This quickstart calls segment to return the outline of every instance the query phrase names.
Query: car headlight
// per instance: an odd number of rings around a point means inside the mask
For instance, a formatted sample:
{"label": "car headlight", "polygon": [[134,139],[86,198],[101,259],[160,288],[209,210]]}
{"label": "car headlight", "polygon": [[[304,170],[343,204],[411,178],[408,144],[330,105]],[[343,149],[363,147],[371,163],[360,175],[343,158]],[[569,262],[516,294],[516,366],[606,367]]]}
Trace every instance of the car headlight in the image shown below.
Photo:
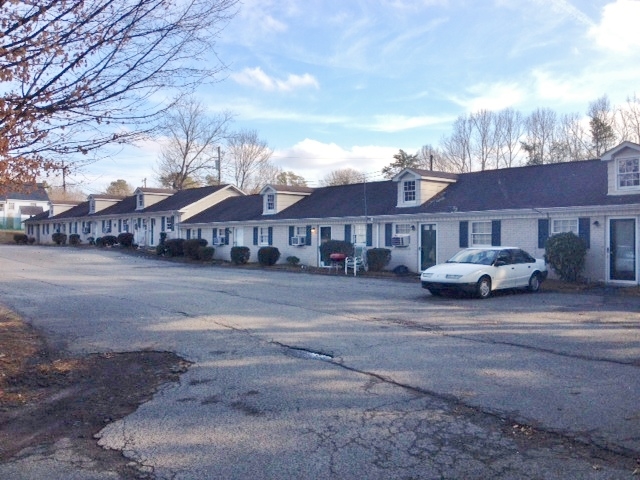
{"label": "car headlight", "polygon": [[446,279],[458,279],[462,277],[462,275],[456,274],[447,274],[446,277]]}
{"label": "car headlight", "polygon": [[433,276],[433,273],[424,273],[423,272],[422,277],[427,278],[429,278]]}

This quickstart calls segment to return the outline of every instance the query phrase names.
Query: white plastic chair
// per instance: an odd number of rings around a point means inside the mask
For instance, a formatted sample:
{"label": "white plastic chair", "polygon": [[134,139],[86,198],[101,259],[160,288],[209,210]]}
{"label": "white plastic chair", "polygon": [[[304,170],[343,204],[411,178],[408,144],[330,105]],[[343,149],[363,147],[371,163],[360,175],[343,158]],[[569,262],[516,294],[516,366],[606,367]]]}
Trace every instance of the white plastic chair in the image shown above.
{"label": "white plastic chair", "polygon": [[345,258],[344,267],[345,265],[345,275],[348,274],[350,268],[353,272],[353,275],[356,276],[359,270],[366,271],[366,247],[363,245],[354,245],[354,255]]}

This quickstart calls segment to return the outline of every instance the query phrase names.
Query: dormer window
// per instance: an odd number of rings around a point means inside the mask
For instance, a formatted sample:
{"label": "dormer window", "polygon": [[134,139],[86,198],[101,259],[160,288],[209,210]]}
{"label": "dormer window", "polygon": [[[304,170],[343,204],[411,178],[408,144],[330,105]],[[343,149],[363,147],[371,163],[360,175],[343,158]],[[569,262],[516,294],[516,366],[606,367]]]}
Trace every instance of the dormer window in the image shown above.
{"label": "dormer window", "polygon": [[89,214],[94,214],[96,210],[95,209],[96,205],[95,203],[95,199],[91,198],[89,204]]}
{"label": "dormer window", "polygon": [[266,195],[266,211],[275,211],[275,194],[271,193]]}
{"label": "dormer window", "polygon": [[139,210],[144,209],[144,195],[141,193],[140,192],[137,196],[137,209]]}
{"label": "dormer window", "polygon": [[640,158],[624,158],[617,160],[617,166],[618,188],[623,189],[636,189],[640,188]]}
{"label": "dormer window", "polygon": [[403,203],[411,203],[415,202],[416,198],[416,180],[407,180],[403,182]]}

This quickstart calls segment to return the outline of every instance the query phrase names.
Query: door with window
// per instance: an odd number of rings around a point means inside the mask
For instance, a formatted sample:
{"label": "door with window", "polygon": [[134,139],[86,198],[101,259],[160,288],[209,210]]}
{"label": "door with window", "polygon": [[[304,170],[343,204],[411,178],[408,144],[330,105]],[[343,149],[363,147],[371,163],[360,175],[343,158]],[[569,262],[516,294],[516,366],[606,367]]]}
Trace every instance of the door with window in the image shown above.
{"label": "door with window", "polygon": [[[331,226],[321,226],[319,230],[320,230],[320,245],[321,245],[331,240]],[[320,264],[321,266],[330,265],[330,260],[328,256],[325,258],[323,257],[321,248],[320,250],[319,248]]]}
{"label": "door with window", "polygon": [[421,224],[420,251],[420,260],[421,270],[424,270],[436,264],[437,260],[437,245],[436,224]]}
{"label": "door with window", "polygon": [[632,218],[626,218],[622,219],[609,219],[609,280],[616,281],[624,281],[637,282],[638,278],[637,273],[637,255],[638,247],[636,233],[636,219]]}

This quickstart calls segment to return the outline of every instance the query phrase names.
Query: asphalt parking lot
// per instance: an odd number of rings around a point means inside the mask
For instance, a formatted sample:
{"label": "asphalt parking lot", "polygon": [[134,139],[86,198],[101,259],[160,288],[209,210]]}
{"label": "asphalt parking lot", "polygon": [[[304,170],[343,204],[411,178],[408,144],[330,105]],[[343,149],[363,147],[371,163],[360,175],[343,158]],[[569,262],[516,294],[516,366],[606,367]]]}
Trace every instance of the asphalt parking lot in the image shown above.
{"label": "asphalt parking lot", "polygon": [[[51,341],[77,354],[148,350],[171,351],[194,363],[177,384],[168,385],[130,416],[107,424],[97,440],[103,447],[122,451],[145,475],[162,479],[254,478],[554,479],[567,478],[604,479],[634,478],[640,456],[640,299],[597,294],[524,293],[504,294],[485,300],[431,297],[419,284],[376,279],[176,264],[126,255],[114,250],[0,246],[0,301],[43,330]],[[114,478],[113,472],[102,472],[87,464],[73,466],[72,456],[42,458],[28,453],[0,466],[0,478],[51,478],[39,474],[74,469],[76,478]]]}

